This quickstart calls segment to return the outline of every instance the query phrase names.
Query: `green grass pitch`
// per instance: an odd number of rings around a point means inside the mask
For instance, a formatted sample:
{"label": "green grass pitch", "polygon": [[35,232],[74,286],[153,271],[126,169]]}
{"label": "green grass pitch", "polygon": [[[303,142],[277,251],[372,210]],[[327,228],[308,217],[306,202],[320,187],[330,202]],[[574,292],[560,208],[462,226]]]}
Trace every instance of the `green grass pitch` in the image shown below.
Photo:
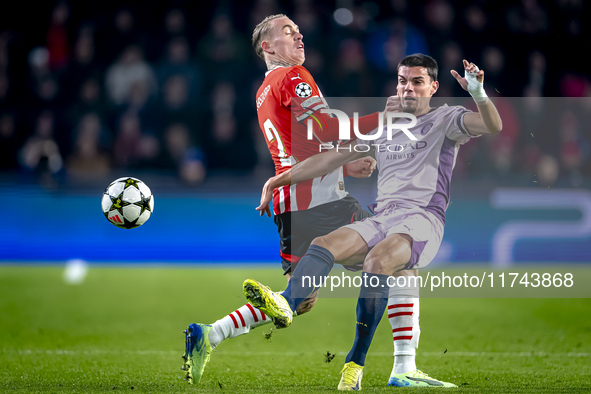
{"label": "green grass pitch", "polygon": [[[83,285],[65,285],[60,267],[4,267],[0,269],[0,392],[88,393],[93,392],[166,392],[263,393],[336,392],[342,366],[353,339],[356,299],[321,299],[311,313],[297,318],[289,329],[274,331],[269,342],[264,336],[272,326],[261,327],[244,336],[224,342],[213,353],[201,384],[188,386],[180,369],[184,340],[183,330],[191,322],[211,323],[244,304],[241,285],[244,278],[253,277],[279,290],[286,285],[279,269],[243,268],[91,268]],[[459,384],[453,392],[575,393],[591,391],[591,299],[422,299],[421,304],[421,337],[417,360],[419,367],[432,376]],[[393,392],[410,390],[385,387],[392,365],[391,329],[385,317],[378,330],[367,358],[362,386],[364,392]],[[325,363],[326,352],[337,354],[332,362]]]}

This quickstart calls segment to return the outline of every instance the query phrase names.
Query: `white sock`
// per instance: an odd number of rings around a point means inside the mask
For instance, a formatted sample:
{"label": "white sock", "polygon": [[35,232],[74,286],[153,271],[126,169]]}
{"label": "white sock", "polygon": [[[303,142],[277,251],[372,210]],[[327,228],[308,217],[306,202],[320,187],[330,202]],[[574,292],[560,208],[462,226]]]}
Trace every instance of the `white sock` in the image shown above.
{"label": "white sock", "polygon": [[411,372],[417,369],[415,359],[420,335],[419,318],[419,297],[389,297],[388,318],[392,327],[395,359],[392,374],[398,374]]}
{"label": "white sock", "polygon": [[251,328],[255,328],[262,325],[270,323],[271,321],[263,312],[249,304],[247,304],[212,324],[212,328],[209,333],[209,338],[212,349],[218,346],[224,340],[233,338],[248,333]]}

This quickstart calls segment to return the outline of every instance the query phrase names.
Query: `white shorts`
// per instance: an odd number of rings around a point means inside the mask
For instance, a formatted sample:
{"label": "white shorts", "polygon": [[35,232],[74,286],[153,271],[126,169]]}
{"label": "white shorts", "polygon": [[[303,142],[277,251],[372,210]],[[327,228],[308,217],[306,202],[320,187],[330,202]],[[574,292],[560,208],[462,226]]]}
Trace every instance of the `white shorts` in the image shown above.
{"label": "white shorts", "polygon": [[411,257],[404,269],[411,269],[424,268],[434,259],[439,249],[444,234],[444,224],[434,215],[420,207],[408,208],[400,208],[393,204],[374,216],[343,226],[355,230],[365,240],[370,249],[392,234],[407,234],[413,239]]}

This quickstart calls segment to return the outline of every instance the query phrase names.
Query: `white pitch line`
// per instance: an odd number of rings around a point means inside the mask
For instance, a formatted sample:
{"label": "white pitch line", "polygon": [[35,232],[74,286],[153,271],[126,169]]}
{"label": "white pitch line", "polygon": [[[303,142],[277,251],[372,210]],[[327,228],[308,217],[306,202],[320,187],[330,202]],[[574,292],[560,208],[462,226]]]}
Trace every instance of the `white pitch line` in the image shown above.
{"label": "white pitch line", "polygon": [[[50,355],[64,355],[71,356],[82,355],[119,354],[144,355],[174,355],[183,353],[179,350],[98,350],[86,351],[55,349],[3,349],[0,353],[17,353],[20,355],[43,354]],[[571,357],[582,358],[591,357],[591,353],[579,352],[562,352],[558,353],[544,352],[457,352],[451,351],[446,353],[438,352],[419,352],[419,356],[430,357],[491,357],[495,356],[500,357]],[[317,352],[289,352],[281,353],[281,355],[286,356],[317,355],[322,353],[322,350]],[[260,352],[252,351],[247,353],[255,355],[264,355],[271,356],[280,354],[280,352]],[[244,355],[246,352],[224,351],[223,350],[218,353],[224,355]],[[392,356],[392,352],[375,352],[370,354],[373,356]],[[338,352],[337,355],[344,356],[348,354],[347,352]],[[217,353],[219,351],[213,350]]]}
{"label": "white pitch line", "polygon": [[591,357],[591,353],[575,352],[563,352],[559,353],[543,352],[452,352],[454,351],[443,354],[442,352],[424,352],[419,354],[427,357],[442,356],[469,357],[487,357],[491,356],[510,357]]}

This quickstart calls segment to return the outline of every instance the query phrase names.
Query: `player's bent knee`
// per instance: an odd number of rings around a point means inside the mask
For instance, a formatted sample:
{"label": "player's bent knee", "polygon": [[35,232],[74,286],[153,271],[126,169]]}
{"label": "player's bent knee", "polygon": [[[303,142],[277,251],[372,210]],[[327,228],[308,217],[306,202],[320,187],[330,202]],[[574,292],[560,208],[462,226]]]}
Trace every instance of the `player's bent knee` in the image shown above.
{"label": "player's bent knee", "polygon": [[365,260],[363,266],[363,270],[370,273],[379,274],[391,275],[394,271],[393,267],[389,267],[389,264],[383,260],[378,256],[374,255],[372,256],[368,255]]}
{"label": "player's bent knee", "polygon": [[[333,255],[336,262],[347,265],[356,263],[362,261],[363,257],[368,253],[368,248],[367,244],[356,231],[346,228],[340,228],[326,235],[315,238],[312,242],[312,244],[322,247],[330,251]],[[357,259],[350,264],[348,260],[354,257]]]}
{"label": "player's bent knee", "polygon": [[329,249],[330,243],[326,238],[325,236],[321,236],[316,238],[310,243],[313,245],[319,246],[324,248]]}
{"label": "player's bent knee", "polygon": [[334,238],[333,240],[328,236],[321,236],[314,239],[311,244],[314,245],[319,246],[326,249],[332,253],[336,261],[337,260],[339,259],[340,255],[338,252],[338,247],[339,246],[335,245]]}
{"label": "player's bent knee", "polygon": [[365,260],[364,265],[364,271],[379,274],[391,275],[403,269],[410,259],[411,255],[411,244],[412,240],[397,234],[393,238],[380,242],[375,248],[370,251]]}

